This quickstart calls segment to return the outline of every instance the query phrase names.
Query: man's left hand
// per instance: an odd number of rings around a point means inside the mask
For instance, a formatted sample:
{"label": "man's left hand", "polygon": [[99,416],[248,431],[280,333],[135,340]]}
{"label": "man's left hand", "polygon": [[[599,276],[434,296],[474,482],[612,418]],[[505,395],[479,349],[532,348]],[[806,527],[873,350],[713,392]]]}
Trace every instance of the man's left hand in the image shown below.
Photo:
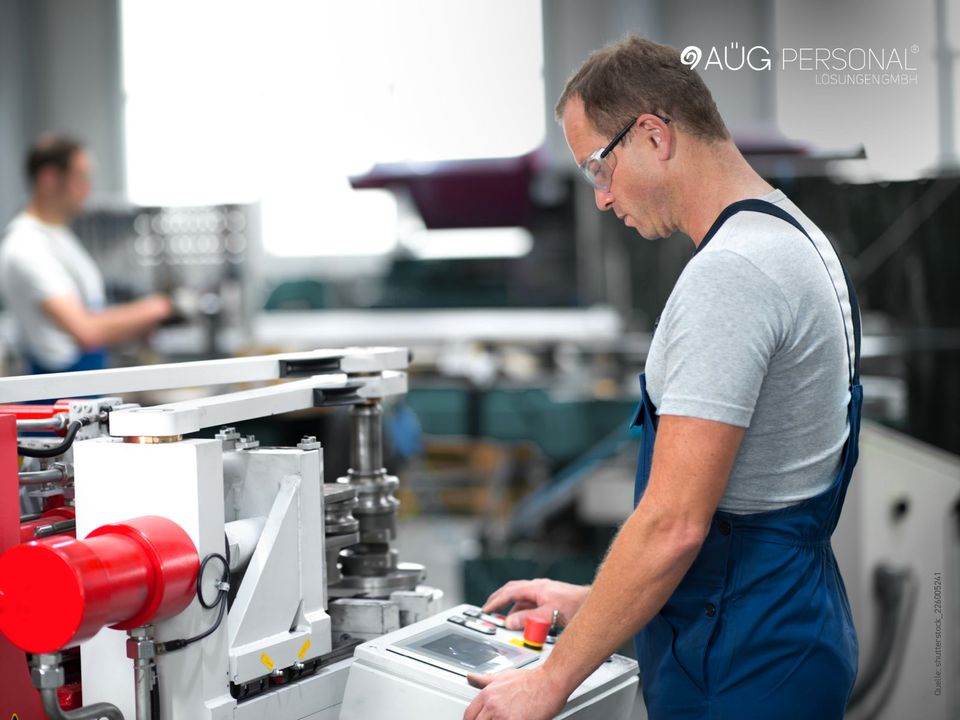
{"label": "man's left hand", "polygon": [[468,675],[467,681],[475,687],[483,689],[468,707],[463,716],[464,720],[550,720],[560,713],[565,705],[567,695],[561,686],[541,667],[530,670],[511,670],[489,675]]}

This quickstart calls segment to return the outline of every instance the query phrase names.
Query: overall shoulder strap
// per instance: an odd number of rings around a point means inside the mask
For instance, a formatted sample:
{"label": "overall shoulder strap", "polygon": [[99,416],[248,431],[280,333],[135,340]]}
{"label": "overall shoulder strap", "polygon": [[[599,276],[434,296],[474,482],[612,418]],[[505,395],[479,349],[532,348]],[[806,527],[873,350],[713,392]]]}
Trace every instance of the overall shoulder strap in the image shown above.
{"label": "overall shoulder strap", "polygon": [[[733,203],[723,210],[708,235],[697,250],[698,253],[713,236],[721,224],[740,211],[758,212],[776,217],[790,224],[802,233],[811,243],[827,269],[826,261],[813,239],[796,218],[774,204],[760,199],[747,199]],[[859,304],[855,289],[846,268],[843,264],[838,252],[836,253],[844,278],[850,303],[854,336],[854,356],[851,362],[850,373],[851,386],[860,384],[861,347],[861,321]],[[844,331],[849,349],[849,340],[846,323],[844,322]],[[838,292],[837,297],[843,316],[843,307]]]}

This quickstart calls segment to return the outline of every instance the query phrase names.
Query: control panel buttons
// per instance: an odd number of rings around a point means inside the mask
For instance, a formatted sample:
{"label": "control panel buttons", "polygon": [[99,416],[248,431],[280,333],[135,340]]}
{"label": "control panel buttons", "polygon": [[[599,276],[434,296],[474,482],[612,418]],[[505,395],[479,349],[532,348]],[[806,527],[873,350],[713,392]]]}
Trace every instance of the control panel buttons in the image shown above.
{"label": "control panel buttons", "polygon": [[494,625],[478,620],[467,620],[465,624],[466,628],[488,635],[494,635],[497,629]]}
{"label": "control panel buttons", "polygon": [[465,607],[462,611],[463,615],[472,618],[480,618],[483,614],[480,608],[472,607]]}
{"label": "control panel buttons", "polygon": [[497,627],[491,623],[485,621],[458,615],[452,615],[447,617],[447,621],[474,631],[487,635],[495,635]]}
{"label": "control panel buttons", "polygon": [[487,614],[485,613],[480,616],[482,620],[492,624],[499,628],[506,628],[506,616],[499,614]]}

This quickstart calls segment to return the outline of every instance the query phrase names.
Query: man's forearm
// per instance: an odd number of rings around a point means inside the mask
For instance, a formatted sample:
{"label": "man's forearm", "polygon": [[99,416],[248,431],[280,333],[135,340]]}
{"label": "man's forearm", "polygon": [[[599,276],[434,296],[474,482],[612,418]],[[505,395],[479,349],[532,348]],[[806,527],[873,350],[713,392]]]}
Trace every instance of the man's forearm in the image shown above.
{"label": "man's forearm", "polygon": [[169,304],[158,296],[151,296],[146,298],[121,305],[113,306],[93,315],[93,334],[95,338],[94,346],[107,345],[125,340],[145,332],[169,315]]}
{"label": "man's forearm", "polygon": [[620,531],[599,571],[586,601],[564,632],[543,667],[570,693],[602,662],[648,622],[656,614],[679,584],[694,560],[703,540],[703,530],[683,523],[667,523],[657,518],[656,510],[646,508],[642,502]]}
{"label": "man's forearm", "polygon": [[91,312],[85,308],[79,297],[70,295],[47,298],[40,306],[56,323],[68,333],[85,349],[93,349],[121,341],[145,332],[170,315],[172,311],[170,300],[164,295],[154,295],[126,304],[114,306],[98,312]]}

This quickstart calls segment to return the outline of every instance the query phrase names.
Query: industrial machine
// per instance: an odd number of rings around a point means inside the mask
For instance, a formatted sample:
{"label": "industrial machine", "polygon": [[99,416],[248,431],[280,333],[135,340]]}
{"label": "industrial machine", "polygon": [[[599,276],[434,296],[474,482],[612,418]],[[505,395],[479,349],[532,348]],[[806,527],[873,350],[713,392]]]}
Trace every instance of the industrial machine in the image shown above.
{"label": "industrial machine", "polygon": [[[382,401],[406,391],[407,350],[375,346],[79,373],[0,379],[0,403],[76,397],[48,405],[0,405],[0,714],[0,718],[131,718],[157,720],[397,718],[401,704],[419,718],[457,719],[476,692],[457,671],[413,646],[424,632],[458,630],[439,610],[442,592],[424,585],[425,567],[400,561],[396,549],[397,481],[382,465]],[[335,483],[322,483],[323,447],[311,436],[294,447],[261,447],[254,437],[239,435],[232,423],[331,404],[351,406],[350,471]],[[576,691],[562,717],[627,717],[632,707],[637,680],[635,662],[615,657]],[[124,403],[122,393],[235,383],[266,383],[252,389],[150,407]],[[516,661],[488,668],[515,667],[539,661],[542,654],[512,645],[505,629],[478,648],[480,636],[465,619],[458,643],[477,657],[500,653]],[[26,516],[17,511],[24,499],[38,508]],[[214,438],[190,437],[206,428],[219,429]],[[55,435],[26,437],[37,430]]]}

